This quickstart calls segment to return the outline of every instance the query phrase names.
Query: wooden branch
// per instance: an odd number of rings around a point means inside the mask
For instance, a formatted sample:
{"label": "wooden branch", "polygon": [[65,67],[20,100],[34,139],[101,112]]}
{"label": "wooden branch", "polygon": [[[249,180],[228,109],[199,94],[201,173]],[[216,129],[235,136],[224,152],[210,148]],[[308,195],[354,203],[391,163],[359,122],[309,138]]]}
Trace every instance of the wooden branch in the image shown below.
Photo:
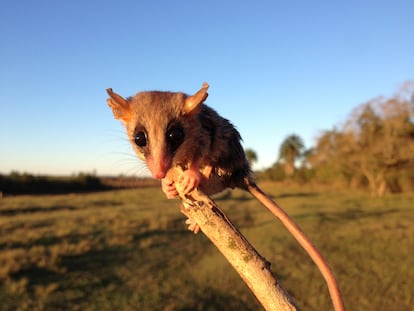
{"label": "wooden branch", "polygon": [[175,183],[183,205],[181,209],[184,214],[191,220],[198,224],[201,230],[220,251],[239,274],[265,309],[283,311],[299,310],[293,300],[281,286],[270,269],[270,263],[265,260],[254,248],[240,232],[235,228],[229,220],[213,201],[207,196],[197,189],[184,196],[180,187],[179,183]]}

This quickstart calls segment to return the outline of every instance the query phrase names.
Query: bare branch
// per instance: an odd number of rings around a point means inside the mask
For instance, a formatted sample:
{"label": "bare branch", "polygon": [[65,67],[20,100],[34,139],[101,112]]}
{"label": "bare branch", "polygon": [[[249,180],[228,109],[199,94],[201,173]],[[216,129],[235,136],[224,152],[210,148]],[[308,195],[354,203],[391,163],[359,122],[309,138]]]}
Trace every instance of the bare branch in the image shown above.
{"label": "bare branch", "polygon": [[[233,226],[229,220],[213,201],[197,189],[184,196],[177,181],[176,186],[183,204],[182,211],[187,217],[198,224],[201,230],[219,250],[239,274],[265,309],[266,310],[276,310],[283,311],[300,310],[292,299],[279,283],[270,269],[270,263],[265,260],[254,248],[240,232]],[[177,177],[172,180],[179,180]]]}

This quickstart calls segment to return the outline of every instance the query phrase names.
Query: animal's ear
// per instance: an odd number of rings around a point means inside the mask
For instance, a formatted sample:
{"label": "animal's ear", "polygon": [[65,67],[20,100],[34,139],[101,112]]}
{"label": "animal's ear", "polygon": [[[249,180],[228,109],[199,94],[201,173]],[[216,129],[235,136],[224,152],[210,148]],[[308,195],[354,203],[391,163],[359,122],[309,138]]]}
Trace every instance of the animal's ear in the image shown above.
{"label": "animal's ear", "polygon": [[110,97],[106,100],[108,105],[112,110],[113,114],[116,119],[118,119],[124,123],[126,123],[130,120],[131,114],[131,110],[130,105],[126,99],[116,93],[113,92],[111,88],[105,89]]}
{"label": "animal's ear", "polygon": [[194,95],[187,97],[185,102],[184,109],[184,113],[187,114],[195,114],[201,111],[201,104],[205,101],[208,96],[208,95],[207,91],[209,87],[208,83],[204,82],[201,89],[194,94]]}

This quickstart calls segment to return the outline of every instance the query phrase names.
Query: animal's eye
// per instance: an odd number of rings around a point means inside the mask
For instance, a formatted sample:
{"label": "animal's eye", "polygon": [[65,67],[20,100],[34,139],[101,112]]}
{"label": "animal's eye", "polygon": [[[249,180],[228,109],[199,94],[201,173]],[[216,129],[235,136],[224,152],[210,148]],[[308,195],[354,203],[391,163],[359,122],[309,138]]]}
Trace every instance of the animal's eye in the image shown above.
{"label": "animal's eye", "polygon": [[145,132],[141,131],[135,135],[134,140],[135,144],[140,147],[145,147],[147,144],[147,138]]}
{"label": "animal's eye", "polygon": [[175,127],[171,127],[167,132],[166,136],[167,142],[168,142],[172,152],[174,152],[182,143],[184,139],[184,132],[182,128],[183,127],[177,126],[173,126]]}

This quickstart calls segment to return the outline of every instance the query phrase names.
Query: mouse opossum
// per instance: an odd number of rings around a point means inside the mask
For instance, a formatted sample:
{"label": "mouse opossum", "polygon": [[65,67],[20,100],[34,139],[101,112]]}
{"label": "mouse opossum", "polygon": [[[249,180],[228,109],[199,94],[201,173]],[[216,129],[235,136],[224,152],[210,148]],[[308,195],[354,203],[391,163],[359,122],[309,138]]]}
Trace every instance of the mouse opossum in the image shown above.
{"label": "mouse opossum", "polygon": [[[162,180],[162,189],[168,198],[174,198],[178,194],[173,181],[168,178],[168,170],[179,165],[184,171],[180,179],[186,194],[197,187],[206,194],[210,195],[221,191],[227,188],[238,188],[248,191],[256,198],[278,218],[306,251],[318,267],[326,280],[336,311],[344,310],[344,306],[339,289],[333,274],[326,261],[310,240],[288,215],[256,185],[247,159],[242,146],[240,134],[230,122],[219,115],[216,111],[204,104],[208,95],[207,90],[209,85],[205,82],[199,91],[192,96],[179,92],[165,92],[159,91],[141,92],[132,97],[125,99],[108,88],[107,92],[110,97],[107,101],[113,112],[115,118],[121,121],[125,125],[128,137],[139,158],[145,162],[153,177]],[[199,229],[197,225],[190,222],[190,229],[196,233]]]}

